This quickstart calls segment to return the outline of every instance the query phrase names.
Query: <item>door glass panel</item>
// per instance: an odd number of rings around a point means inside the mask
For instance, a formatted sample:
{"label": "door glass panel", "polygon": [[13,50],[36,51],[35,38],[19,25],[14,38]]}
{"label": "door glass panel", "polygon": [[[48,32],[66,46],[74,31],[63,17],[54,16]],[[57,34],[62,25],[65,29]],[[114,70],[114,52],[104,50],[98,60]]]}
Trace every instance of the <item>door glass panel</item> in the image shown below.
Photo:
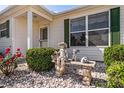
{"label": "door glass panel", "polygon": [[40,47],[47,47],[47,43],[48,35],[48,28],[46,26],[45,28],[41,28],[40,31],[40,41],[39,44],[40,42]]}
{"label": "door glass panel", "polygon": [[44,28],[43,31],[43,40],[47,40],[47,28]]}

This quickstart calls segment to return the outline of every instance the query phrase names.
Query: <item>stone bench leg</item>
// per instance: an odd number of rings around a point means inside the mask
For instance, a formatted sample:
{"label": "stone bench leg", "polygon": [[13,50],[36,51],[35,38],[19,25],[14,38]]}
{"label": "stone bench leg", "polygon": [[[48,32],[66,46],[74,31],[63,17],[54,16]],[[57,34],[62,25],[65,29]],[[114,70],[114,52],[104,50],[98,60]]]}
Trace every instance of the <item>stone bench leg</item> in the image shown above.
{"label": "stone bench leg", "polygon": [[65,63],[64,59],[60,60],[59,58],[57,61],[56,67],[55,65],[56,69],[56,75],[59,77],[63,75],[65,71]]}
{"label": "stone bench leg", "polygon": [[92,79],[91,70],[89,69],[84,69],[83,72],[83,76],[82,83],[85,85],[90,86],[91,81]]}

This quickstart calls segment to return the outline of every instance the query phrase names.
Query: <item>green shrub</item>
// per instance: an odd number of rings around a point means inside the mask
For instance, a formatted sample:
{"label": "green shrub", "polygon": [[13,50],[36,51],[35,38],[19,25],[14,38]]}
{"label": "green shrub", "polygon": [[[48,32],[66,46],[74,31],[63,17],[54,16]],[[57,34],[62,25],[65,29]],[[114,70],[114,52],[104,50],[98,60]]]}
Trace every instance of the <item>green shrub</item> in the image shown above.
{"label": "green shrub", "polygon": [[104,62],[106,65],[106,67],[110,66],[112,62],[117,61],[124,61],[124,45],[115,45],[107,48],[105,48],[104,55]]}
{"label": "green shrub", "polygon": [[107,71],[107,77],[108,75],[107,79],[108,83],[107,81],[107,87],[114,88],[124,88],[124,62],[116,61],[112,64],[112,65],[108,67],[106,71]]}
{"label": "green shrub", "polygon": [[51,60],[51,55],[54,53],[55,49],[51,48],[32,48],[34,49],[29,49],[26,54],[26,60],[28,65],[31,70],[39,72],[40,71],[47,71],[51,69],[54,65],[51,61],[52,59]]}

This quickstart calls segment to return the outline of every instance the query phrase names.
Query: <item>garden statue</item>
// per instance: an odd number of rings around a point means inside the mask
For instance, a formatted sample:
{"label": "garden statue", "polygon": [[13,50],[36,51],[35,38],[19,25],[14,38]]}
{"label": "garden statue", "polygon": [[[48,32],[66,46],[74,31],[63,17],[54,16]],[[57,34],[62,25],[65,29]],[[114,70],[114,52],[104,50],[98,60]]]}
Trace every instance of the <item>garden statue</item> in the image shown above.
{"label": "garden statue", "polygon": [[83,84],[88,85],[89,86],[91,82],[92,78],[91,71],[95,65],[95,61],[92,61],[87,58],[89,57],[84,57],[81,59],[81,63],[82,63],[86,66],[83,66]]}
{"label": "garden statue", "polygon": [[89,62],[88,58],[87,57],[83,57],[82,59],[81,57],[81,63],[84,63]]}
{"label": "garden statue", "polygon": [[74,49],[73,48],[72,57],[72,61],[77,61],[77,54],[79,51],[80,50]]}
{"label": "garden statue", "polygon": [[64,74],[65,68],[65,62],[66,62],[68,57],[66,47],[67,49],[67,44],[63,42],[59,43],[59,51],[57,52],[56,50],[53,56],[52,54],[53,63],[54,61],[55,63],[56,75],[58,76],[62,76]]}

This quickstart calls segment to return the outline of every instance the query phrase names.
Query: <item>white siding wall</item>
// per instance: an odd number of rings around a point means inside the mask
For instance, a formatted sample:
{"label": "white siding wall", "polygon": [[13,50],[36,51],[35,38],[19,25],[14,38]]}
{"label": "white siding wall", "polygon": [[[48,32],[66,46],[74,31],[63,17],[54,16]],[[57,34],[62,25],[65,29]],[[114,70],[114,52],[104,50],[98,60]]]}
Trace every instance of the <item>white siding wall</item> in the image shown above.
{"label": "white siding wall", "polygon": [[[0,38],[0,52],[3,52],[5,48],[10,47],[11,48],[12,47],[11,34],[11,24],[10,25],[10,31],[9,29],[10,33],[10,34],[9,38],[6,37]],[[5,22],[11,18],[9,17],[1,20],[0,19],[0,24]],[[11,21],[9,22],[11,23]]]}
{"label": "white siding wall", "polygon": [[[15,30],[16,28],[15,33],[16,34],[15,36],[16,40],[15,38],[15,48],[22,48],[22,51],[25,55],[27,48],[27,18],[25,17],[18,17],[17,19],[16,17],[15,24]],[[39,29],[40,27],[48,25],[49,22],[45,21],[41,21],[33,19],[33,27],[32,25],[33,29],[33,43],[32,41],[33,45],[33,48],[35,48],[39,47]]]}
{"label": "white siding wall", "polygon": [[49,22],[46,20],[39,20],[41,19],[37,20],[34,19],[33,22],[33,48],[38,48],[39,46],[39,32],[40,28],[47,26],[49,27]]}
{"label": "white siding wall", "polygon": [[57,48],[58,46],[59,41],[60,42],[64,42],[64,20],[62,19],[55,19],[50,25],[50,33],[49,31],[50,35],[49,39],[50,37],[50,43],[49,41],[50,47],[54,47]]}
{"label": "white siding wall", "polygon": [[27,23],[26,18],[22,17],[18,17],[20,18],[16,18],[15,23],[15,30],[16,28],[15,33],[15,48],[21,48],[23,53],[25,54],[27,49]]}
{"label": "white siding wall", "polygon": [[121,39],[120,37],[121,41],[121,44],[124,44],[124,5],[123,5],[121,6],[120,7],[120,33]]}
{"label": "white siding wall", "polygon": [[[20,31],[25,28],[25,23],[23,26],[19,24],[23,23],[24,22],[18,23],[20,19],[19,20],[15,20],[15,16],[16,17],[21,14],[25,12],[26,12],[26,11],[29,6],[17,6],[13,8],[14,9],[9,10],[6,12],[0,15],[0,23],[1,23],[9,19],[10,19],[10,38],[4,38],[0,39],[0,51],[7,47],[11,46],[12,52],[13,53],[14,53],[16,49],[14,48],[20,47],[21,48],[19,43],[21,43],[17,41],[21,41],[21,39],[22,39],[23,42],[23,38],[22,38],[20,39],[20,36],[23,35],[23,33],[19,32],[19,33],[18,35],[18,31]],[[19,36],[19,38],[17,38],[18,36]],[[25,34],[24,35],[25,37]]]}
{"label": "white siding wall", "polygon": [[[38,32],[40,29],[40,28],[47,27],[48,27],[48,37],[47,42],[42,42],[42,47],[49,47],[49,37],[50,39],[49,35],[50,27],[49,23],[51,23],[47,20],[41,19],[39,22],[39,28]],[[38,40],[40,36],[41,35],[39,35]],[[39,43],[39,42],[38,41],[38,43]],[[40,46],[39,45],[39,47],[40,47]]]}
{"label": "white siding wall", "polygon": [[[64,19],[70,18],[69,19],[78,17],[87,15],[101,12],[109,10],[114,7],[118,7],[116,6],[97,6],[97,7],[84,10],[82,9],[75,11],[74,11],[71,13],[69,13],[61,15],[55,17],[53,22],[50,25],[50,45],[51,47],[55,47],[59,46],[57,44],[60,42],[64,41]],[[105,60],[103,58],[104,48],[106,47],[70,47],[69,51],[70,50],[72,51],[73,48],[79,49],[81,51],[78,53],[78,57],[80,58],[84,56],[90,57],[88,58],[92,60],[97,60],[101,61]],[[124,43],[124,18],[123,19],[124,13],[124,6],[121,6],[121,42]],[[123,36],[122,34],[123,32]]]}
{"label": "white siding wall", "polygon": [[39,25],[38,21],[34,21],[33,19],[33,47],[35,48],[39,47]]}
{"label": "white siding wall", "polygon": [[[60,20],[55,20],[55,21],[51,23],[50,28],[51,26],[50,31],[50,46],[53,47],[57,48],[58,47],[58,43],[60,42],[64,42],[64,19],[58,19]],[[98,60],[102,61],[103,59],[102,55],[103,57],[103,52],[104,50],[103,49],[105,48],[101,47],[102,48],[96,47],[70,47],[69,52],[70,50],[69,54],[70,54],[73,48],[79,49],[81,51],[78,53],[78,57],[80,60],[81,57],[86,56],[93,60]]]}
{"label": "white siding wall", "polygon": [[[85,9],[87,10],[81,9],[68,13],[56,16],[55,16],[53,21],[49,23],[50,22],[44,21],[33,21],[33,47],[39,47],[39,28],[43,26],[48,25],[49,27],[49,46],[57,48],[59,42],[63,42],[64,40],[64,19],[70,18],[69,19],[78,17],[87,15],[96,13],[101,12],[108,10],[113,7],[118,7],[116,6],[97,6],[94,8]],[[20,18],[16,18],[15,23],[15,48],[19,47],[22,48],[24,54],[25,52],[26,54],[27,46],[27,22],[26,18],[22,17],[18,17]],[[86,56],[93,60],[98,60],[103,61],[103,59],[104,47],[70,47],[69,51],[70,50],[73,50],[71,49],[76,48],[80,50],[80,53],[78,55],[80,59],[82,56]],[[120,24],[121,40],[121,44],[124,44],[124,6],[120,6]],[[3,48],[8,47],[12,45],[12,41],[11,36],[9,37],[11,38],[0,38],[0,50],[5,49]],[[0,20],[0,24],[1,23],[7,20],[9,18],[5,18],[7,19]],[[13,33],[9,34],[11,35],[11,34]]]}

